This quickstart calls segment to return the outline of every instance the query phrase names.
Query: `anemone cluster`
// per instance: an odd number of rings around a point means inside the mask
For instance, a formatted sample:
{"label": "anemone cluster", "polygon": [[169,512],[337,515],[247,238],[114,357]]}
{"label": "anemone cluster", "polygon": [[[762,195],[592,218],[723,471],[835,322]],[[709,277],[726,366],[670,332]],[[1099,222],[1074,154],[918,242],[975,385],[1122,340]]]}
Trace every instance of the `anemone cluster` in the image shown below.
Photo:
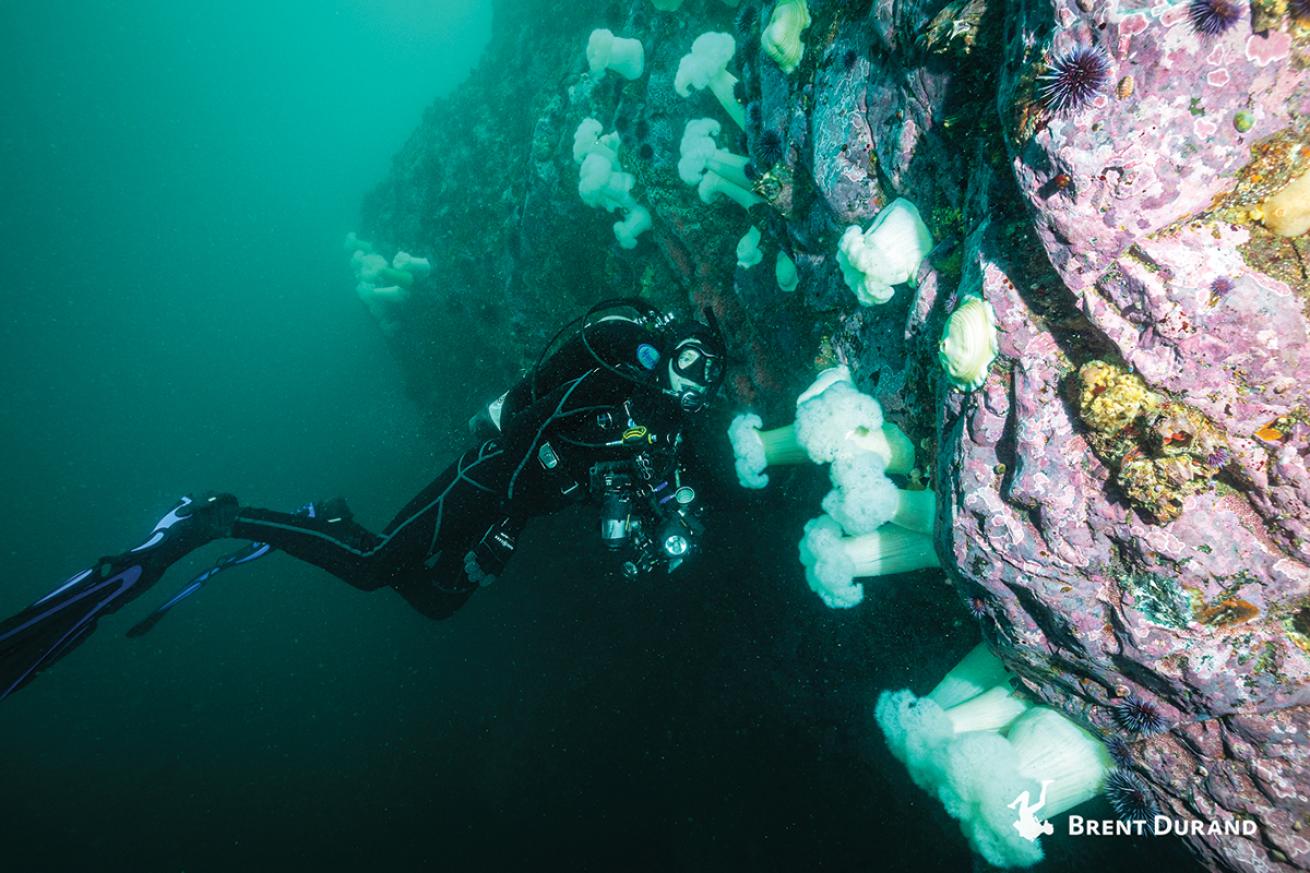
{"label": "anemone cluster", "polygon": [[859,580],[940,566],[933,542],[936,508],[935,495],[930,491],[901,488],[888,476],[909,474],[914,462],[914,448],[900,428],[884,421],[878,401],[856,389],[845,366],[826,370],[797,398],[795,422],[787,426],[763,431],[760,416],[748,413],[735,418],[729,430],[739,481],[746,488],[763,488],[769,483],[768,466],[827,462],[833,487],[822,503],[824,514],[807,523],[798,549],[809,587],[831,608],[851,608],[863,600],[864,585]]}
{"label": "anemone cluster", "polygon": [[721,132],[721,125],[714,119],[692,119],[686,125],[680,147],[679,176],[686,184],[696,186],[701,200],[708,204],[725,197],[747,209],[764,202],[753,190],[748,174],[749,159],[718,147],[717,140]]}
{"label": "anemone cluster", "polygon": [[[653,216],[630,195],[636,177],[622,169],[619,159],[620,138],[617,133],[602,136],[600,121],[584,118],[575,135],[574,158],[579,167],[579,193],[584,202],[593,207],[624,212],[625,218],[613,227],[622,248],[635,248],[639,236],[653,225]],[[700,199],[707,204],[726,198],[748,210],[765,202],[753,189],[757,174],[749,160],[717,145],[722,126],[715,119],[701,118],[689,121],[684,131],[678,168],[682,180],[697,188]],[[736,53],[736,41],[730,33],[708,32],[700,34],[680,61],[674,79],[674,88],[681,97],[690,97],[693,91],[709,90],[731,121],[744,129],[747,110],[737,96],[740,83],[728,68]],[[611,71],[628,80],[636,80],[646,73],[644,47],[639,40],[621,37],[606,29],[592,31],[585,52],[592,75],[604,75]],[[740,243],[738,261],[745,270],[762,261],[759,228],[752,228]],[[777,260],[779,286],[785,290],[795,290],[799,280],[794,263],[781,251]],[[650,142],[642,142],[637,152],[643,160],[651,160],[655,154]],[[655,3],[658,8],[668,11],[677,10],[682,0]],[[804,0],[785,0],[803,10]]]}
{"label": "anemone cluster", "polygon": [[603,126],[595,119],[588,118],[581,122],[575,132],[573,156],[579,167],[579,195],[585,204],[594,208],[602,208],[609,212],[622,211],[624,218],[613,225],[614,234],[621,247],[627,249],[635,248],[638,237],[652,226],[652,219],[648,210],[637,202],[632,193],[636,177],[623,171],[619,159],[619,138],[617,133],[602,134]]}
{"label": "anemone cluster", "polygon": [[[892,754],[903,763],[915,784],[936,797],[959,824],[974,851],[992,865],[1003,867],[1031,866],[1044,858],[1037,835],[1052,832],[1041,823],[1089,800],[1107,787],[1114,763],[1103,742],[1052,708],[1031,705],[1011,689],[1005,668],[982,644],[977,645],[927,696],[920,698],[908,690],[882,692],[874,713]],[[1123,791],[1117,796],[1127,809],[1130,796]],[[1021,826],[1027,818],[1036,830],[1027,833]]]}
{"label": "anemone cluster", "polygon": [[432,267],[427,259],[414,256],[399,250],[390,262],[382,255],[375,252],[372,244],[361,239],[351,231],[346,237],[344,246],[351,259],[352,270],[355,274],[357,295],[387,333],[394,331],[397,325],[399,307],[406,301],[415,282],[429,273]]}

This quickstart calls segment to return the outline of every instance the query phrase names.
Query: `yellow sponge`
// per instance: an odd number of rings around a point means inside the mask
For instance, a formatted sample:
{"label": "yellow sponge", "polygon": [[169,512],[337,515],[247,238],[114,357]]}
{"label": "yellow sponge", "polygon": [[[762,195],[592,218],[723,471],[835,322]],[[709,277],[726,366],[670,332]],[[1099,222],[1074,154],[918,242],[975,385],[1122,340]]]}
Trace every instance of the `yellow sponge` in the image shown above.
{"label": "yellow sponge", "polygon": [[1279,192],[1269,197],[1263,205],[1263,223],[1273,232],[1285,237],[1299,236],[1310,230],[1310,171],[1293,180]]}

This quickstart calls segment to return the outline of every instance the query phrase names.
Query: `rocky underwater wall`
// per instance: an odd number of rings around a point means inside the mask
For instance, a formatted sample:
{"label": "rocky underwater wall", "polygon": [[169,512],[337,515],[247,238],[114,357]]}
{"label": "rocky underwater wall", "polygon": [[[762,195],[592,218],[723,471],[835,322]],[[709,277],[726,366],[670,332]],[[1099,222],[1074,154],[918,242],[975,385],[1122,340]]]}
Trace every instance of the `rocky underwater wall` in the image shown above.
{"label": "rocky underwater wall", "polygon": [[[712,306],[732,341],[732,400],[782,425],[797,394],[819,368],[841,362],[917,445],[919,472],[938,494],[937,549],[951,584],[978,618],[983,635],[1028,694],[1109,739],[1120,766],[1148,782],[1161,811],[1184,818],[1250,818],[1257,835],[1198,835],[1190,843],[1209,868],[1240,870],[1310,870],[1310,275],[1310,2],[1100,2],[1087,0],[809,1],[798,43],[766,48],[761,33],[794,2],[688,2],[500,1],[492,46],[465,87],[432,107],[365,206],[360,234],[385,253],[400,249],[429,258],[433,271],[381,316],[416,399],[456,420],[528,364],[556,328],[594,300],[635,293],[686,312]],[[847,283],[837,251],[848,226],[866,227],[896,197],[916,204],[935,244],[914,275],[881,304],[862,305]],[[633,208],[591,208],[579,196],[578,124],[589,117],[617,135],[604,147],[652,225],[625,249],[612,226]],[[687,121],[715,119],[725,176],[744,175],[751,188],[707,204],[678,169]],[[979,296],[991,309],[960,342],[997,346],[974,391],[943,373],[938,346],[949,314]],[[733,35],[729,94],[679,87],[679,63],[704,31]],[[594,28],[642,41],[645,67],[637,77],[588,68],[586,49]],[[739,267],[738,241],[756,226],[762,261]]]}

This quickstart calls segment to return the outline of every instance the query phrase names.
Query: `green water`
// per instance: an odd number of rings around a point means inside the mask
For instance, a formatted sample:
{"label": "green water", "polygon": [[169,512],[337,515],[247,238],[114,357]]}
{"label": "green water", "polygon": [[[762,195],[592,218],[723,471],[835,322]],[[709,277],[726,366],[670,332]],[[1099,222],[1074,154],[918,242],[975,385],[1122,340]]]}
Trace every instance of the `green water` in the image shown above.
{"label": "green water", "polygon": [[[670,583],[624,585],[608,573],[587,516],[567,513],[530,529],[516,570],[445,624],[428,623],[387,592],[365,595],[281,555],[222,579],[138,642],[121,634],[216,553],[211,549],[183,563],[143,599],[103,622],[94,639],[0,708],[0,871],[122,871],[553,869],[969,870],[970,859],[954,824],[891,760],[870,714],[877,691],[939,676],[976,642],[974,627],[932,574],[884,591],[875,610],[828,611],[806,590],[794,561],[795,534],[818,495],[789,507],[718,496],[714,553]],[[228,489],[249,503],[286,508],[341,493],[366,525],[379,528],[459,447],[425,435],[377,327],[353,294],[340,245],[365,194],[430,102],[465,76],[489,34],[489,4],[463,0],[348,2],[88,3],[0,3],[0,254],[5,312],[0,321],[0,520],[0,614],[15,611],[91,560],[134,544],[183,491]],[[1176,847],[1050,843],[1048,869],[1162,870],[1180,859]]]}

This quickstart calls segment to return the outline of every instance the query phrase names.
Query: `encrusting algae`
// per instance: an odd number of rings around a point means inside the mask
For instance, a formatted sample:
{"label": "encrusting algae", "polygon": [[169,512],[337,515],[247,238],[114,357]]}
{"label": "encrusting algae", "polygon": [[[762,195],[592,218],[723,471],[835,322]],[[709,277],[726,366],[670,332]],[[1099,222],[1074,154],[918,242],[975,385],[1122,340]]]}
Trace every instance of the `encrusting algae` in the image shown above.
{"label": "encrusting algae", "polygon": [[1167,523],[1181,515],[1184,497],[1211,489],[1214,477],[1229,459],[1228,449],[1218,432],[1202,413],[1177,402],[1165,400],[1149,390],[1141,378],[1118,365],[1099,360],[1086,363],[1079,371],[1079,408],[1081,420],[1089,428],[1088,441],[1095,452],[1115,470],[1117,482],[1132,505],[1159,523]]}

